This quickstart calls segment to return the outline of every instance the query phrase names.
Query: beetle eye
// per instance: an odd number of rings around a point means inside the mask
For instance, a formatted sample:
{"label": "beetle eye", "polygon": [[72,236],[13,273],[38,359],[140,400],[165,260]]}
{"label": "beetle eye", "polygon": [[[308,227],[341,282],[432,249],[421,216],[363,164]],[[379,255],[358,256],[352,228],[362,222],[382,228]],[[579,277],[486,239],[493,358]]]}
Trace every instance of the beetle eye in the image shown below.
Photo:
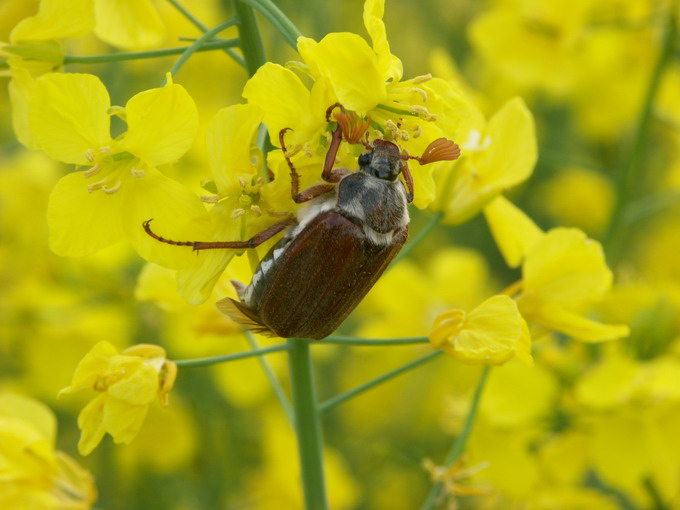
{"label": "beetle eye", "polygon": [[369,165],[371,163],[372,157],[372,152],[368,152],[360,155],[358,159],[358,162],[361,167],[365,167]]}

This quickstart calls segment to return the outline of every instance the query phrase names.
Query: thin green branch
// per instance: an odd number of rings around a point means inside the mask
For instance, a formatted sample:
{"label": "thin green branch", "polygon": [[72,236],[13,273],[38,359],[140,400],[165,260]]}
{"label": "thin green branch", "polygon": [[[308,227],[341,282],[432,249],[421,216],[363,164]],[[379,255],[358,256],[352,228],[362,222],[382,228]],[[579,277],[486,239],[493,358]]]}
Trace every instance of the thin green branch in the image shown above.
{"label": "thin green branch", "polygon": [[5,60],[0,60],[0,69],[8,69],[9,67],[9,63]]}
{"label": "thin green branch", "polygon": [[288,344],[290,348],[289,357],[291,388],[295,410],[295,427],[297,435],[305,505],[305,510],[328,510],[327,502],[323,464],[323,444],[319,413],[317,412],[316,393],[313,372],[313,366],[309,347],[310,341],[303,339],[289,339]]}
{"label": "thin green branch", "polygon": [[235,19],[232,18],[221,23],[215,27],[207,31],[201,36],[191,45],[187,47],[180,57],[175,63],[170,70],[170,75],[175,76],[180,69],[188,59],[210,40],[214,36],[235,24]]}
{"label": "thin green branch", "polygon": [[297,38],[303,35],[300,31],[284,13],[270,0],[239,0],[242,2],[251,6],[265,16],[268,20],[283,36],[286,42],[295,50],[297,50]]}
{"label": "thin green branch", "polygon": [[[270,383],[278,400],[284,411],[288,420],[292,425],[294,422],[294,413],[290,402],[286,394],[277,378],[268,362],[262,355],[258,355],[258,359],[264,371],[266,376]],[[254,336],[250,331],[246,331],[245,334],[246,339],[253,352],[261,350]],[[290,347],[287,344],[284,349],[289,351]]]}
{"label": "thin green branch", "polygon": [[[445,466],[450,467],[458,460],[465,450],[466,445],[473,428],[481,398],[484,388],[489,376],[491,367],[486,365],[483,369],[474,392],[468,413],[467,415],[460,434],[454,443],[445,460]],[[433,486],[420,510],[432,510],[440,500],[440,496],[443,486],[441,482]]]}
{"label": "thin green branch", "polygon": [[395,377],[420,366],[434,359],[444,352],[440,350],[437,350],[413,361],[375,378],[353,389],[331,398],[320,404],[319,409],[320,412],[326,412],[350,399],[363,393]]}
{"label": "thin green branch", "polygon": [[444,215],[443,212],[438,212],[433,215],[427,224],[411,239],[392,262],[391,266],[395,265],[401,260],[407,256],[435,227],[439,225]]}
{"label": "thin green branch", "polygon": [[[206,32],[209,28],[204,24],[182,5],[176,0],[167,0],[172,5],[202,32]],[[240,65],[245,68],[245,62],[242,56],[237,53],[233,48],[229,47],[223,50]],[[235,16],[233,19],[236,24],[240,21]]]}
{"label": "thin green branch", "polygon": [[[85,56],[64,56],[64,65],[73,64],[94,64],[143,59],[156,58],[183,54],[191,46],[184,46],[150,51],[133,52],[103,55]],[[238,46],[239,42],[237,37],[232,39],[226,39],[218,41],[213,41],[206,43],[196,50],[200,52]]]}
{"label": "thin green branch", "polygon": [[270,347],[243,352],[206,358],[181,360],[172,360],[181,368],[185,368],[202,367],[222,363],[239,360],[271,353],[285,351],[289,349],[287,345],[276,345]]}
{"label": "thin green branch", "polygon": [[245,66],[249,76],[253,76],[259,67],[267,61],[264,48],[256,18],[252,8],[239,0],[232,0],[233,7],[237,16],[239,19],[238,28],[241,41],[241,48],[244,54]]}
{"label": "thin green branch", "polygon": [[383,346],[406,345],[429,343],[429,337],[416,337],[394,338],[375,339],[359,338],[347,336],[330,336],[323,339],[319,344],[336,344],[356,346]]}

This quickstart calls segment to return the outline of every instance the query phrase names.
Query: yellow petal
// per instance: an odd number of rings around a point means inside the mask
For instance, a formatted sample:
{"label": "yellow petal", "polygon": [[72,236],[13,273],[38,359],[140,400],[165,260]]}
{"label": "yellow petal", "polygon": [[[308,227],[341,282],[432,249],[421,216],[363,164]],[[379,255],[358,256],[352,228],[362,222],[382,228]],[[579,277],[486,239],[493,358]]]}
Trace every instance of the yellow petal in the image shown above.
{"label": "yellow petal", "polygon": [[94,25],[94,12],[92,0],[41,0],[38,13],[34,16],[22,20],[11,32],[10,39],[13,43],[19,41],[36,41],[77,37],[85,35],[91,31]]}
{"label": "yellow petal", "polygon": [[112,437],[115,443],[120,444],[128,444],[136,437],[143,423],[148,410],[148,405],[144,405],[136,406],[115,398],[109,398],[104,409],[103,418],[103,425],[105,429]]}
{"label": "yellow petal", "polygon": [[381,73],[385,81],[397,82],[401,79],[403,72],[403,66],[400,60],[390,52],[390,47],[387,39],[385,26],[383,21],[384,9],[384,0],[367,0],[364,4],[363,19],[365,27],[371,38],[373,45],[373,49],[378,58],[378,65]]}
{"label": "yellow petal", "polygon": [[[195,256],[192,264],[178,272],[177,277],[178,292],[182,298],[192,305],[197,305],[207,300],[210,296],[215,285],[229,263],[238,252],[237,250],[206,250]],[[227,241],[240,239],[241,220],[232,217],[233,209],[222,204],[217,204],[211,209],[210,213],[192,223],[198,232],[202,232],[206,241]]]}
{"label": "yellow petal", "polygon": [[[518,353],[521,360],[532,364],[530,351],[531,347],[526,324],[520,314],[514,301],[506,295],[497,295],[488,299],[468,314],[461,323],[459,314],[448,316],[442,321],[436,321],[431,337],[451,355],[461,360],[475,363],[502,364],[506,362]],[[438,329],[446,329],[448,338],[442,343]]]}
{"label": "yellow petal", "polygon": [[325,110],[332,102],[322,107],[316,114],[314,126],[306,126],[310,118],[310,92],[295,73],[277,64],[267,63],[260,67],[254,76],[244,86],[243,97],[247,99],[249,104],[255,105],[264,113],[263,120],[267,127],[272,144],[279,147],[279,132],[286,127],[292,130],[286,133],[286,144],[291,148],[295,145],[310,141],[308,137],[309,130],[315,126],[320,129],[325,125]]}
{"label": "yellow petal", "polygon": [[208,128],[207,141],[209,161],[219,192],[225,194],[241,193],[241,188],[237,178],[241,175],[252,173],[251,150],[255,136],[263,117],[263,113],[260,108],[252,104],[245,105],[234,105],[220,110]]}
{"label": "yellow petal", "polygon": [[106,431],[103,424],[104,408],[109,396],[105,394],[101,394],[89,403],[81,412],[78,417],[78,426],[81,431],[81,436],[78,445],[78,450],[81,455],[88,455],[101,441]]}
{"label": "yellow petal", "polygon": [[43,404],[37,401],[17,394],[5,393],[0,396],[0,420],[11,418],[15,418],[24,423],[24,427],[30,426],[31,429],[36,432],[39,437],[50,445],[54,445],[56,437],[56,430],[57,424],[55,416],[49,408]]}
{"label": "yellow petal", "polygon": [[110,105],[109,95],[105,87],[98,78],[92,75],[72,73],[73,74],[48,74],[37,79],[34,91],[29,97],[29,124],[36,143],[47,155],[62,162],[83,165],[91,164],[85,157],[85,152],[89,149],[109,146],[111,142],[110,131],[110,121],[107,111]]}
{"label": "yellow petal", "polygon": [[148,90],[133,96],[126,105],[126,114],[128,129],[122,144],[128,151],[146,162],[157,166],[176,161],[187,151],[194,141],[198,127],[198,114],[194,101],[182,86],[169,83],[165,87]]}
{"label": "yellow petal", "polygon": [[120,221],[121,193],[110,195],[98,191],[88,194],[86,180],[80,171],[65,176],[58,181],[50,196],[47,213],[49,229],[49,246],[57,255],[74,257],[89,255],[122,240],[123,232]]}
{"label": "yellow petal", "polygon": [[111,45],[123,48],[142,48],[156,45],[162,42],[165,32],[163,23],[156,11],[148,0],[94,0],[96,19],[95,33],[100,38]]}
{"label": "yellow petal", "polygon": [[523,266],[523,277],[525,293],[532,299],[543,302],[553,302],[568,305],[580,304],[600,299],[611,286],[612,274],[607,266],[602,248],[599,242],[590,239],[581,231],[577,229],[556,228],[551,230],[538,241],[528,255]]}
{"label": "yellow petal", "polygon": [[490,120],[486,132],[490,146],[478,154],[475,161],[484,182],[502,191],[527,179],[531,174],[537,159],[537,146],[533,116],[521,98],[517,97],[507,102]]}
{"label": "yellow petal", "polygon": [[20,67],[13,67],[11,71],[12,80],[9,83],[9,94],[12,110],[12,123],[15,134],[18,140],[26,147],[37,151],[38,147],[30,128],[29,119],[29,107],[32,102],[31,95],[35,87],[35,81],[28,70]]}
{"label": "yellow petal", "polygon": [[125,234],[142,257],[149,261],[171,268],[181,268],[191,263],[197,256],[190,247],[174,246],[160,242],[147,235],[142,226],[143,222],[150,219],[154,220],[151,226],[155,233],[169,239],[180,241],[195,241],[194,233],[186,231],[184,227],[188,221],[205,213],[205,207],[196,195],[187,188],[176,181],[162,174],[154,168],[146,168],[144,177],[126,179],[120,191],[115,195],[121,195],[123,215],[121,219]]}
{"label": "yellow petal", "polygon": [[534,245],[543,234],[542,230],[523,212],[500,194],[484,208],[484,213],[496,243],[507,264],[511,267],[518,267]]}
{"label": "yellow petal", "polygon": [[386,86],[375,54],[364,39],[355,34],[349,33],[331,33],[315,45],[299,44],[298,48],[305,62],[310,66],[310,70],[316,68],[320,76],[326,78],[333,89],[338,101],[348,109],[364,115],[387,98]]}
{"label": "yellow petal", "polygon": [[[572,337],[583,341],[592,342],[608,341],[626,337],[630,334],[630,328],[625,325],[615,325],[605,324],[589,319],[555,304],[547,304],[537,309],[533,310],[525,314],[529,321],[536,322],[541,324],[553,330],[558,331]],[[521,310],[522,304],[521,299],[519,305]]]}
{"label": "yellow petal", "polygon": [[87,353],[79,363],[74,373],[71,385],[60,392],[60,394],[81,389],[93,389],[97,380],[105,374],[108,370],[112,357],[118,354],[114,346],[106,341],[100,341]]}
{"label": "yellow petal", "polygon": [[155,399],[159,389],[159,372],[153,367],[143,363],[141,360],[131,360],[116,368],[124,368],[125,372],[125,377],[119,381],[111,385],[107,390],[108,394],[124,403],[135,406],[146,405],[150,403]]}

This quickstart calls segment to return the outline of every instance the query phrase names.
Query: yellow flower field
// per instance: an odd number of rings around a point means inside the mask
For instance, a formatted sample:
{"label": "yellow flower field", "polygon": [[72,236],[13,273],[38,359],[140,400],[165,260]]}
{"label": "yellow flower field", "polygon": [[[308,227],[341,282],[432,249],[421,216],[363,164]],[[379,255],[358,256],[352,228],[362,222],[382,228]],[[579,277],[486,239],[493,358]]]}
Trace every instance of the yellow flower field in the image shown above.
{"label": "yellow flower field", "polygon": [[676,0],[487,0],[481,1],[329,0],[0,0],[0,509],[5,510],[476,510],[670,510],[680,508],[680,2]]}

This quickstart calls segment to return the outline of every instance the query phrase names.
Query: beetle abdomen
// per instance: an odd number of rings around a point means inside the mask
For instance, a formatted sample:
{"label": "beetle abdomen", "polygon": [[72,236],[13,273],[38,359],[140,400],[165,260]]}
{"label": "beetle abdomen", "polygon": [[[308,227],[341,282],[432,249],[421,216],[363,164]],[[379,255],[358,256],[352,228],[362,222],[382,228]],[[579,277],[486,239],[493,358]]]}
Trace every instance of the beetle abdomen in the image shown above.
{"label": "beetle abdomen", "polygon": [[322,213],[292,240],[267,274],[266,284],[258,300],[247,304],[237,302],[221,304],[220,309],[242,324],[266,334],[269,329],[278,336],[286,338],[291,337],[321,339],[332,333],[361,301],[405,243],[407,236],[407,226],[396,231],[391,243],[383,246],[377,245],[368,240],[362,227],[336,211],[331,210]]}

